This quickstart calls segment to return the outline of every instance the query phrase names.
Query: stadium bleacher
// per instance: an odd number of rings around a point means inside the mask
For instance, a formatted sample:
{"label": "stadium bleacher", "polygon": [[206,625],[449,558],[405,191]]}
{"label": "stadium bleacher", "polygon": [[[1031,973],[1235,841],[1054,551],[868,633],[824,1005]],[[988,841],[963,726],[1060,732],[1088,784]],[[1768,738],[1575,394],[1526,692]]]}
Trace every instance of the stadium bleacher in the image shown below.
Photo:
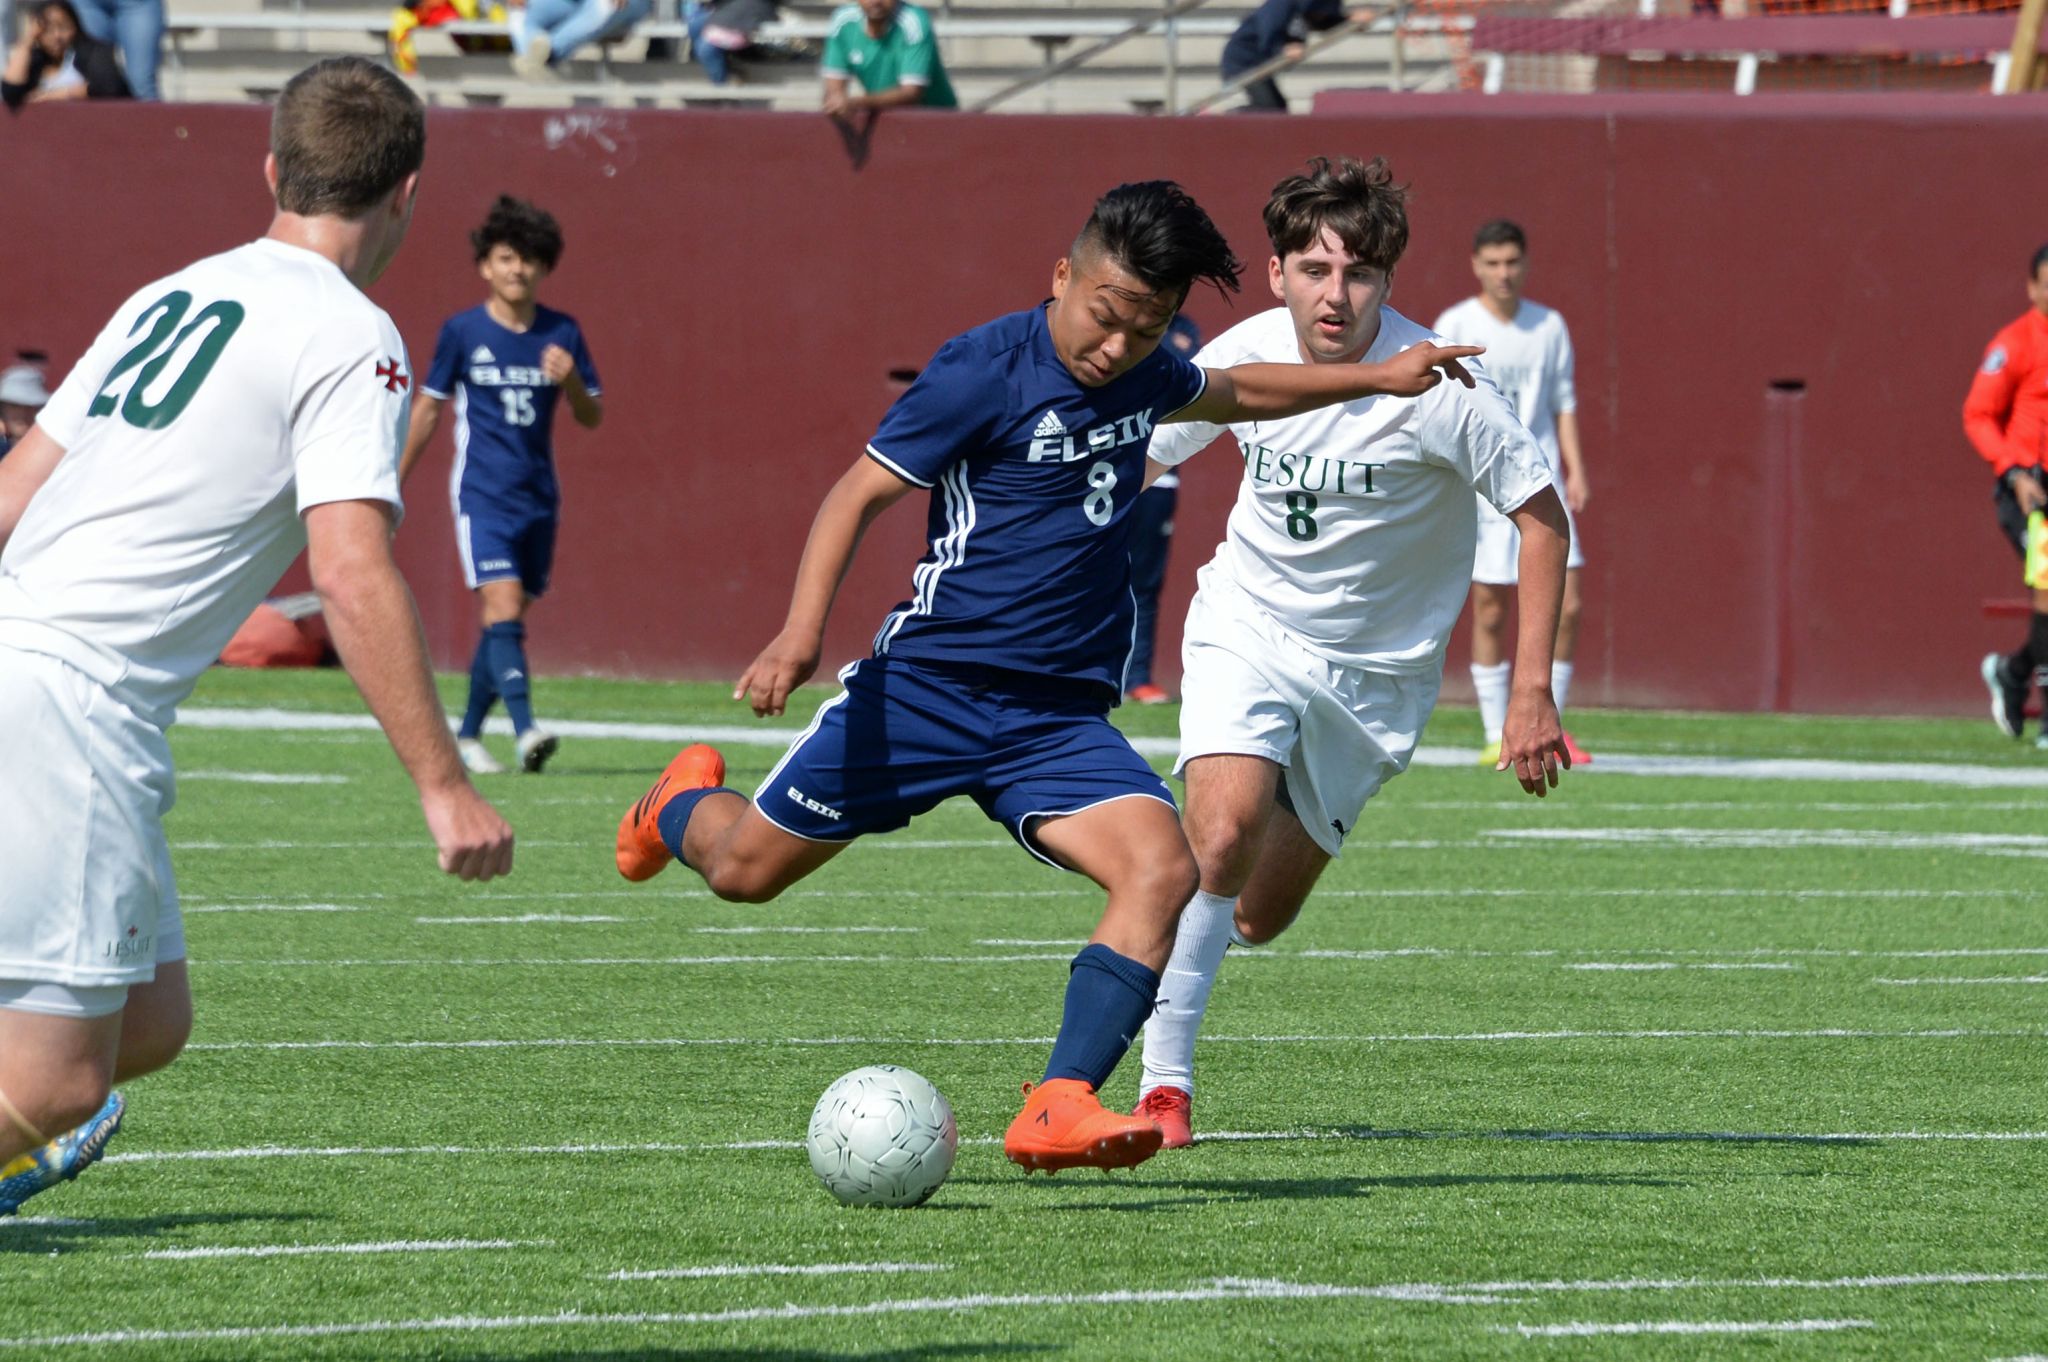
{"label": "stadium bleacher", "polygon": [[[1251,7],[1239,1],[1199,7],[1168,22],[1157,9],[1108,0],[1077,0],[1066,7],[991,0],[958,0],[934,13],[948,71],[966,108],[977,104],[1086,46],[1101,43],[1149,21],[1148,28],[1074,70],[1003,100],[1000,109],[1024,112],[1147,112],[1185,106],[1219,89],[1217,67],[1223,43]],[[566,64],[561,80],[534,83],[513,75],[505,56],[457,51],[456,36],[502,34],[502,25],[479,21],[416,31],[418,87],[430,103],[526,106],[590,105],[632,107],[748,106],[809,110],[818,104],[816,57],[833,5],[820,1],[789,6],[758,34],[767,59],[745,61],[746,83],[713,86],[687,57],[648,56],[652,39],[685,48],[685,31],[671,3],[625,38]],[[391,11],[363,7],[359,0],[274,4],[261,0],[175,0],[169,9],[164,80],[168,99],[219,101],[266,98],[312,55],[347,52],[375,55],[385,50]],[[1454,75],[1436,20],[1399,24],[1392,16],[1324,52],[1289,79],[1304,97],[1325,86],[1401,88],[1450,88]]]}

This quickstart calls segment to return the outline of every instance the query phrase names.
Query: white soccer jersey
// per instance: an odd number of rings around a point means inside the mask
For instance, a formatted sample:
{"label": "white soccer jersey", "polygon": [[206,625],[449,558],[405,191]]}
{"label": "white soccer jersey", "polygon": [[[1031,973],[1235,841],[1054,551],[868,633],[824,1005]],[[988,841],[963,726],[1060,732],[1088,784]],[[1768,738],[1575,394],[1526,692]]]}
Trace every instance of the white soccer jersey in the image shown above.
{"label": "white soccer jersey", "polygon": [[1575,411],[1574,354],[1569,333],[1561,314],[1551,308],[1523,299],[1513,320],[1502,322],[1475,296],[1446,309],[1436,321],[1434,330],[1456,342],[1486,347],[1481,363],[1513,406],[1517,416],[1539,442],[1554,473],[1561,473],[1561,458],[1556,429],[1558,415]]}
{"label": "white soccer jersey", "polygon": [[[1474,390],[1447,380],[1419,398],[1372,397],[1282,420],[1231,425],[1247,469],[1222,542],[1208,570],[1223,573],[1311,650],[1333,662],[1378,672],[1421,673],[1436,668],[1469,587],[1474,545],[1473,493],[1509,512],[1551,482],[1542,454],[1495,387],[1482,378]],[[1203,350],[1197,362],[1211,369],[1249,362],[1301,362],[1296,337],[1287,309],[1276,308],[1231,328]],[[1185,422],[1159,427],[1149,457],[1176,466],[1211,442],[1224,427]],[[1434,336],[1390,308],[1382,308],[1380,331],[1362,362],[1379,362]]]}
{"label": "white soccer jersey", "polygon": [[195,264],[138,292],[122,305],[40,414],[38,424],[67,452],[23,515],[0,560],[0,643],[61,658],[161,725],[307,542],[300,513],[324,502],[369,498],[400,507],[397,465],[408,419],[411,371],[395,325],[332,262],[304,249],[265,238]]}

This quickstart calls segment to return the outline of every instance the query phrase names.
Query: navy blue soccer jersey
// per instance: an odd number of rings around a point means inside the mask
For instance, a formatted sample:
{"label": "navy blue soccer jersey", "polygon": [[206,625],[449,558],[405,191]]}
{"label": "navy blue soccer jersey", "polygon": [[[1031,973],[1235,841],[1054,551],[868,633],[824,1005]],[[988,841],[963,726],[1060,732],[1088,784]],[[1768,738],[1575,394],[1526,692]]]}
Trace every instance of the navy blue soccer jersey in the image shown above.
{"label": "navy blue soccer jersey", "polygon": [[997,319],[949,341],[886,415],[866,452],[901,477],[933,490],[928,513],[928,550],[913,571],[913,596],[890,613],[875,637],[877,655],[947,664],[986,667],[1099,684],[1120,693],[1135,625],[1128,550],[1131,506],[1140,492],[1152,426],[1194,401],[1206,386],[1204,372],[1164,346],[1104,387],[1086,388],[1071,376],[1054,351],[1043,306]]}
{"label": "navy blue soccer jersey", "polygon": [[461,511],[518,520],[554,515],[559,505],[559,491],[552,459],[552,421],[561,389],[541,372],[541,355],[551,343],[568,350],[586,388],[594,397],[600,393],[599,378],[576,320],[563,313],[537,306],[533,324],[523,333],[503,326],[481,305],[455,315],[443,324],[421,391],[434,398],[455,400],[455,466],[450,484]]}

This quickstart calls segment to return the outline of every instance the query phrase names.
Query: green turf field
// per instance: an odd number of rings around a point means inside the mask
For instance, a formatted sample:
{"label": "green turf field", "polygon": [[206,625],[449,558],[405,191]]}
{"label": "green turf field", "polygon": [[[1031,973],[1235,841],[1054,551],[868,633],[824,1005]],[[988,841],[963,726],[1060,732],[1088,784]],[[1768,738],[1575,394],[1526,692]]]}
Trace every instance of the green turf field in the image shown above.
{"label": "green turf field", "polygon": [[[2021,1357],[2048,1354],[2048,930],[2039,887],[2048,850],[2046,760],[1975,722],[1810,720],[1580,713],[1572,727],[1599,760],[1542,803],[1475,765],[1419,765],[1377,801],[1295,930],[1267,949],[1227,960],[1202,1046],[1196,1146],[1123,1174],[1023,1178],[994,1143],[1047,1053],[1070,957],[1097,914],[1093,888],[1035,863],[963,802],[851,851],[774,906],[721,905],[680,869],[633,888],[611,870],[614,822],[672,750],[672,739],[569,736],[548,774],[486,782],[522,839],[512,879],[469,887],[438,877],[411,792],[378,734],[350,728],[175,729],[181,803],[170,818],[200,1014],[192,1048],[173,1069],[130,1086],[130,1118],[104,1164],[0,1224],[0,1356],[187,1358],[1355,1358]],[[814,1097],[842,1071],[875,1061],[911,1065],[951,1097],[963,1142],[955,1175],[927,1207],[905,1212],[842,1210],[813,1182],[798,1144]],[[753,723],[714,688],[558,680],[538,690],[549,718],[656,725]],[[361,714],[342,677],[213,674],[191,706]],[[1623,769],[1622,755],[1940,763],[1876,777],[1855,767]],[[780,748],[731,745],[732,783],[752,788]],[[1443,712],[1429,745],[1477,747],[1470,712]],[[1171,710],[1125,713],[1135,734],[1170,736]],[[1135,1054],[1106,1095],[1135,1100]]]}

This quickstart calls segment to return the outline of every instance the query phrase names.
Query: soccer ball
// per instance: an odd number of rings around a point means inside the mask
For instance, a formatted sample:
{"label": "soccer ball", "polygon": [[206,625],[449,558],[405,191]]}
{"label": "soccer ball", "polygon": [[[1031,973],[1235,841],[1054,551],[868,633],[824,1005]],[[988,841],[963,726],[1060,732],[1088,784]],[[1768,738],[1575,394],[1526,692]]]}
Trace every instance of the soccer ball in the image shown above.
{"label": "soccer ball", "polygon": [[844,1205],[910,1207],[926,1201],[946,1179],[956,1158],[957,1132],[949,1102],[929,1081],[912,1071],[892,1064],[856,1068],[829,1085],[811,1114],[806,1144],[811,1167],[824,1186]]}

